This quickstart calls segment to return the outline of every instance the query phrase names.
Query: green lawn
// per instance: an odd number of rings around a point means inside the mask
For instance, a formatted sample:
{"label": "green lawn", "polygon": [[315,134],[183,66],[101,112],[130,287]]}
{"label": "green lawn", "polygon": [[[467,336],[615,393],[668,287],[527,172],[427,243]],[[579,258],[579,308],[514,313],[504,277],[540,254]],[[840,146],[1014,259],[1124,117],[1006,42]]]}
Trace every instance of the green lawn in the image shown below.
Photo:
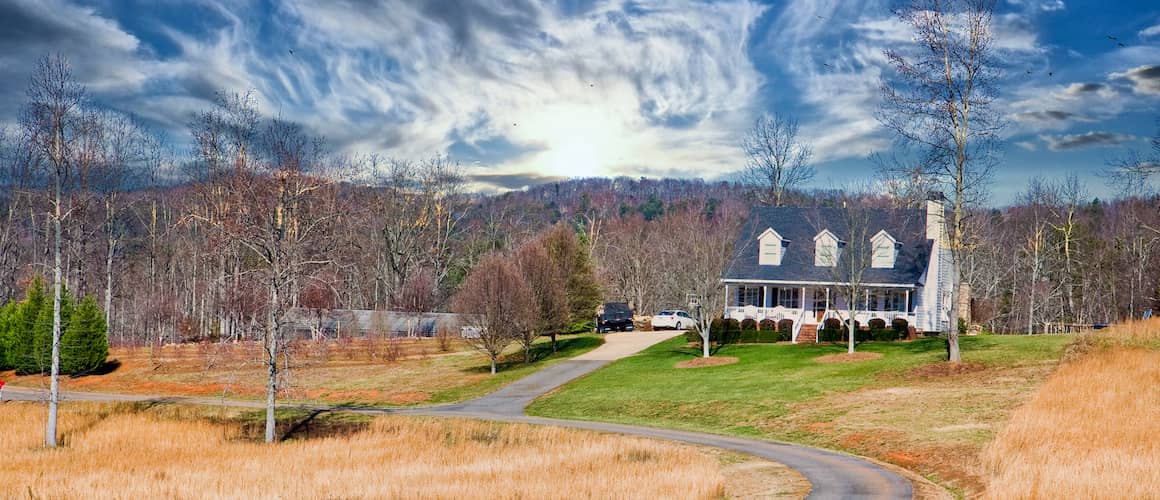
{"label": "green lawn", "polygon": [[[619,361],[534,402],[528,410],[531,414],[564,418],[619,421],[629,423],[703,430],[721,433],[751,435],[756,433],[752,422],[786,415],[790,404],[807,400],[835,391],[849,391],[873,385],[887,385],[910,369],[939,361],[945,357],[945,341],[935,338],[893,343],[865,343],[858,346],[857,351],[882,353],[883,358],[853,363],[818,363],[813,360],[819,356],[845,352],[845,345],[729,345],[719,350],[716,355],[739,357],[737,364],[691,369],[674,369],[676,363],[699,355],[696,347],[685,347],[686,341],[681,337],[657,345],[636,356]],[[989,366],[1006,366],[1057,359],[1069,336],[979,336],[962,338],[964,361],[982,363]]]}

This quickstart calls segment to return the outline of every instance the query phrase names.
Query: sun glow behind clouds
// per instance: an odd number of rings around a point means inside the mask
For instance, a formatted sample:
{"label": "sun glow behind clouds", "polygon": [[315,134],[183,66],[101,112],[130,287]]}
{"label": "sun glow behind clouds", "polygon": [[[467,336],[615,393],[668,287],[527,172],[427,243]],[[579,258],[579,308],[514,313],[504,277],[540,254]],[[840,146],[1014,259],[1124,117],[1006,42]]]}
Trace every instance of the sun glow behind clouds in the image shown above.
{"label": "sun glow behind clouds", "polygon": [[623,118],[615,112],[615,108],[603,106],[596,103],[570,103],[550,105],[542,108],[522,123],[517,122],[517,128],[524,127],[517,135],[521,139],[531,143],[540,143],[544,149],[525,163],[538,166],[539,171],[552,175],[576,177],[587,177],[607,175],[614,172],[618,157],[622,158],[631,148],[626,139]]}

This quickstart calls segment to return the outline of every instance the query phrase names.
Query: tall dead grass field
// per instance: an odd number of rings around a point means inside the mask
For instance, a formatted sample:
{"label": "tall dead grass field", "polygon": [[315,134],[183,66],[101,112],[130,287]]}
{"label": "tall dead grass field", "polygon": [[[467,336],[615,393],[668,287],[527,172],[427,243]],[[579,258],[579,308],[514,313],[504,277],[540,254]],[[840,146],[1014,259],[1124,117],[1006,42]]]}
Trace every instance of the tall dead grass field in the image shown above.
{"label": "tall dead grass field", "polygon": [[1050,377],[1029,402],[1018,410],[982,455],[988,470],[987,497],[999,499],[1041,498],[1160,498],[1160,319],[1130,323],[1080,336],[1070,348],[1066,360]]}
{"label": "tall dead grass field", "polygon": [[126,405],[70,403],[62,408],[63,446],[54,450],[41,448],[45,408],[40,404],[8,402],[0,406],[0,446],[5,453],[0,471],[0,498],[540,498],[718,498],[727,494],[717,459],[693,447],[641,439],[546,427],[460,420],[383,417],[373,419],[361,430],[344,436],[288,441],[269,446],[244,439],[237,427],[195,418],[174,418]]}

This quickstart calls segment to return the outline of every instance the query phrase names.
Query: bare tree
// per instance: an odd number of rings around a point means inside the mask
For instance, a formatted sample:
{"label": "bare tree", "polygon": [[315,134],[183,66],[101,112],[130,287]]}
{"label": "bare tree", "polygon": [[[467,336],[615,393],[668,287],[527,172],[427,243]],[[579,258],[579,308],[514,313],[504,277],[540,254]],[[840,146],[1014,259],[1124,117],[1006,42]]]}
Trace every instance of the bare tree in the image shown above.
{"label": "bare tree", "polygon": [[[286,329],[286,314],[298,294],[295,286],[314,269],[328,263],[327,250],[332,241],[326,237],[326,230],[338,213],[331,188],[333,164],[328,163],[321,140],[308,137],[297,124],[271,119],[260,129],[255,141],[233,151],[232,165],[225,172],[219,169],[226,164],[213,147],[200,158],[211,169],[205,194],[219,210],[191,214],[197,219],[217,229],[228,239],[248,251],[262,266],[256,270],[266,290],[264,328],[264,360],[267,370],[266,442],[275,440],[275,405],[279,384],[279,361],[284,349],[282,339]],[[259,116],[252,100],[238,97],[219,100],[219,109],[212,112],[248,116]],[[223,123],[219,116],[209,118],[202,123]],[[195,130],[195,137],[206,137],[205,130]],[[256,152],[248,148],[257,144]]]}
{"label": "bare tree", "polygon": [[[992,49],[994,0],[912,0],[895,12],[900,20],[913,30],[915,45],[887,50],[886,55],[896,72],[882,83],[883,102],[878,114],[880,122],[895,133],[899,141],[923,157],[927,172],[952,194],[952,213],[948,242],[952,256],[962,252],[969,206],[979,200],[994,164],[1002,121],[1001,116],[992,108],[999,74]],[[953,294],[951,316],[947,331],[949,361],[958,363],[961,359],[955,322],[958,316],[958,298],[962,282],[959,259],[952,257]]]}
{"label": "bare tree", "polygon": [[830,275],[839,299],[844,305],[848,335],[848,353],[855,353],[858,312],[870,308],[866,302],[868,289],[864,278],[866,271],[871,268],[874,251],[871,230],[875,217],[858,194],[840,191],[835,207],[814,209],[808,217],[817,234],[829,231],[828,238],[833,238],[832,244],[821,243],[818,257],[824,265],[830,266]]}
{"label": "bare tree", "polygon": [[1109,161],[1105,173],[1108,184],[1119,189],[1120,193],[1125,196],[1138,196],[1151,194],[1156,190],[1151,182],[1153,177],[1160,173],[1160,119],[1156,119],[1157,130],[1151,140],[1152,150],[1150,155],[1135,150],[1129,151],[1119,158]]}
{"label": "bare tree", "polygon": [[547,334],[551,336],[553,352],[556,350],[556,333],[565,327],[569,322],[568,305],[566,293],[566,278],[563,274],[562,267],[553,261],[545,248],[542,239],[534,239],[524,244],[517,250],[516,259],[521,274],[528,287],[534,307],[531,328],[526,329],[518,340],[524,349],[524,363],[530,363],[532,343],[541,335]]}
{"label": "bare tree", "polygon": [[58,54],[48,56],[40,60],[34,72],[27,92],[29,101],[22,120],[27,140],[39,158],[51,184],[50,195],[53,255],[53,314],[49,411],[45,439],[46,447],[56,447],[57,419],[59,400],[59,376],[60,360],[62,272],[61,251],[63,242],[61,226],[63,220],[68,214],[63,209],[67,185],[73,172],[73,150],[80,134],[79,119],[85,99],[85,88],[73,78],[70,65],[64,57]]}
{"label": "bare tree", "polygon": [[383,216],[379,231],[382,250],[379,254],[378,272],[384,291],[385,302],[396,307],[405,280],[416,266],[429,266],[437,284],[443,284],[451,267],[453,247],[451,243],[457,235],[465,201],[461,193],[464,181],[458,165],[445,157],[439,156],[420,162],[393,159],[385,160],[373,155],[366,160],[370,170],[379,173],[384,188],[378,199],[379,209]]}
{"label": "bare tree", "polygon": [[797,120],[777,113],[760,118],[742,141],[742,148],[746,156],[744,176],[748,182],[758,187],[758,198],[761,203],[774,206],[781,206],[785,192],[806,183],[814,177],[816,171],[809,165],[812,155],[812,147],[798,138],[799,126]]}
{"label": "bare tree", "polygon": [[416,268],[411,271],[409,276],[405,280],[397,302],[397,307],[408,315],[408,336],[412,338],[416,334],[415,330],[424,313],[432,312],[436,305],[436,285],[433,273],[425,268]]}
{"label": "bare tree", "polygon": [[484,258],[462,284],[453,299],[453,310],[461,315],[463,323],[473,333],[464,338],[472,347],[488,356],[492,375],[496,373],[498,360],[503,351],[531,327],[528,320],[534,316],[535,306],[531,292],[516,267],[508,256],[498,253],[493,253]]}

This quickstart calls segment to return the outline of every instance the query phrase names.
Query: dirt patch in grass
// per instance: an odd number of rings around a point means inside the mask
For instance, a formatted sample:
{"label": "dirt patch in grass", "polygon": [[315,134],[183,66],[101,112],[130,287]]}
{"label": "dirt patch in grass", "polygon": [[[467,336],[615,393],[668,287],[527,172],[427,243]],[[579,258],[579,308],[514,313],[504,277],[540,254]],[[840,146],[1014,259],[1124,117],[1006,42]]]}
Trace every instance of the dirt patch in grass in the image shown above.
{"label": "dirt patch in grass", "polygon": [[725,498],[736,499],[771,499],[784,500],[805,498],[812,487],[809,481],[798,472],[784,465],[744,454],[712,448],[704,448],[703,453],[717,458],[720,464],[722,475],[726,478],[725,489]]}
{"label": "dirt patch in grass", "polygon": [[882,358],[884,356],[880,353],[872,352],[857,352],[853,353],[844,353],[821,356],[813,360],[820,363],[846,363],[864,361]]}
{"label": "dirt patch in grass", "polygon": [[984,371],[987,367],[983,363],[971,362],[948,363],[949,362],[938,362],[918,367],[910,371],[909,375],[915,377],[933,378],[938,377],[950,377]]}
{"label": "dirt patch in grass", "polygon": [[[955,493],[969,498],[981,495],[984,490],[986,473],[979,455],[1013,411],[1031,396],[1038,385],[1052,369],[1052,365],[1038,364],[1030,366],[991,368],[979,371],[968,371],[954,375],[954,384],[948,384],[945,376],[915,377],[910,370],[900,378],[891,378],[888,386],[869,387],[851,392],[838,392],[792,406],[788,415],[763,430],[776,436],[780,434],[820,446],[838,448],[906,468],[950,488]],[[937,487],[919,496],[924,497],[938,496]]]}
{"label": "dirt patch in grass", "polygon": [[727,356],[714,356],[708,358],[700,357],[676,363],[675,367],[680,369],[687,368],[694,368],[716,366],[727,365],[739,362],[739,358]]}

